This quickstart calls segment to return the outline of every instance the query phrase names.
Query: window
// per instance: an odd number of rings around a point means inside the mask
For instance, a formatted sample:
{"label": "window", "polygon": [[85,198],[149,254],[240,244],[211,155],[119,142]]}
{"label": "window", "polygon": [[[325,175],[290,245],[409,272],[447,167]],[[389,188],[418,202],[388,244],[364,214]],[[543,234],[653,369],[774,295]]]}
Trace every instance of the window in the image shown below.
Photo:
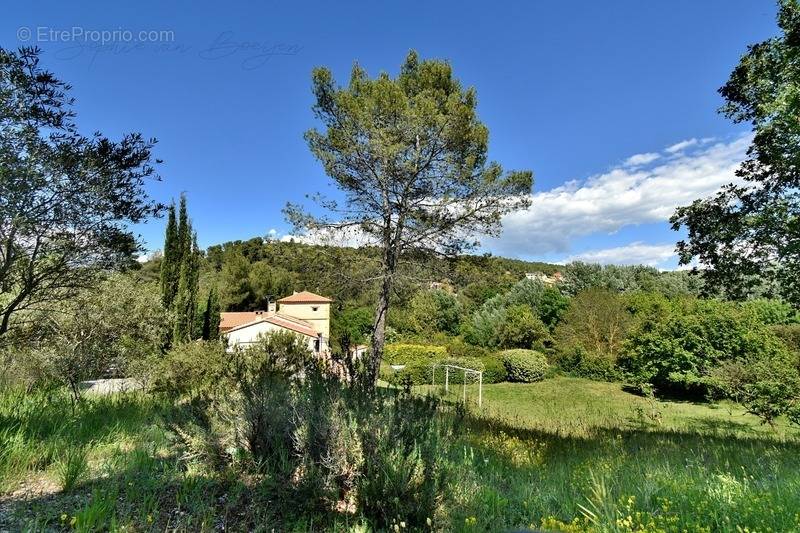
{"label": "window", "polygon": [[319,307],[317,306],[312,306],[311,308],[314,312],[318,311]]}

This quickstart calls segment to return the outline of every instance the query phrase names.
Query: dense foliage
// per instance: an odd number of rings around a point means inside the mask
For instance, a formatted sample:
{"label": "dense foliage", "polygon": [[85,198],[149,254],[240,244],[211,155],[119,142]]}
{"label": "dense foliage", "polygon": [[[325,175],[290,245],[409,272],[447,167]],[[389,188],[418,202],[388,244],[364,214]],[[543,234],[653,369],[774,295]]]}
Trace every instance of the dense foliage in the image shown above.
{"label": "dense foliage", "polygon": [[796,305],[800,305],[800,175],[800,124],[797,120],[800,104],[797,94],[800,82],[800,5],[796,0],[780,0],[778,23],[782,35],[750,46],[719,92],[726,101],[720,111],[736,123],[749,123],[754,133],[747,157],[736,172],[744,181],[742,185],[728,184],[712,197],[698,200],[677,210],[672,219],[674,229],[687,228],[689,237],[678,245],[682,264],[697,260],[705,266],[700,272],[706,281],[706,294],[720,293],[736,299],[761,292],[775,296],[779,295]]}
{"label": "dense foliage", "polygon": [[546,374],[548,365],[547,360],[543,354],[532,350],[516,349],[501,352],[502,360],[507,373],[508,380],[513,382],[530,383],[542,380]]}
{"label": "dense foliage", "polygon": [[117,142],[98,133],[88,137],[79,133],[69,92],[72,88],[39,65],[39,49],[23,48],[16,52],[0,48],[0,341],[17,326],[25,327],[34,315],[31,311],[54,307],[95,283],[106,270],[131,267],[140,248],[129,227],[158,213],[160,207],[149,198],[145,188],[145,180],[157,177],[153,167],[156,162],[151,153],[155,140],[146,140],[138,133],[127,134]]}
{"label": "dense foliage", "polygon": [[636,327],[628,339],[625,354],[621,361],[622,367],[629,371],[634,380],[649,383],[658,389],[703,397],[710,392],[712,370],[718,367],[724,362],[734,361],[746,365],[789,358],[789,354],[785,347],[772,333],[770,329],[751,314],[734,305],[719,301],[689,300],[680,300],[668,304],[657,312],[639,314]]}

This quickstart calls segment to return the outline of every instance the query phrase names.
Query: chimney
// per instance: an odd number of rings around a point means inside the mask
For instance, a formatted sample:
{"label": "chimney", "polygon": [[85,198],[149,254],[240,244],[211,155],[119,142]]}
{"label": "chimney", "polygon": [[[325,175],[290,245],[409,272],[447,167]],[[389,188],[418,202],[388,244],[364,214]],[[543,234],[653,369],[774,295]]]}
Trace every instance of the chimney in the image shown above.
{"label": "chimney", "polygon": [[276,304],[274,301],[270,300],[269,302],[268,300],[267,311],[268,312],[272,313],[276,312]]}

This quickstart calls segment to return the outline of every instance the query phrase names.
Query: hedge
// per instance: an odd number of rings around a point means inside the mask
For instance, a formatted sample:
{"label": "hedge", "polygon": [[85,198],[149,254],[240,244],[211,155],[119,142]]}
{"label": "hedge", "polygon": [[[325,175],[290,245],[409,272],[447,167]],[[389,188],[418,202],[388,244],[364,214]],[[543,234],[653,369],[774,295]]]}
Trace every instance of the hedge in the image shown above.
{"label": "hedge", "polygon": [[481,360],[484,366],[483,375],[483,384],[494,383],[500,383],[507,380],[507,372],[504,364],[501,358],[497,356],[491,355],[490,356],[482,357]]}
{"label": "hedge", "polygon": [[414,344],[387,344],[384,349],[384,360],[388,363],[393,365],[410,364],[420,361],[432,361],[445,358],[447,353],[445,346]]}
{"label": "hedge", "polygon": [[518,349],[502,351],[501,354],[503,363],[507,372],[507,377],[509,381],[528,383],[543,380],[548,367],[546,357],[542,354],[532,350]]}

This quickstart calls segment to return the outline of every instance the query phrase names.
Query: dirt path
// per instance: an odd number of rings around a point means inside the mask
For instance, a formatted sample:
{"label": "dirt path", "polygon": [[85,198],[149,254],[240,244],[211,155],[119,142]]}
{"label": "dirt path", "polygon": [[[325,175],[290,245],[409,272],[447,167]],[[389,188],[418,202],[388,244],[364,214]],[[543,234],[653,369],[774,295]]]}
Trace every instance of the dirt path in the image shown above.
{"label": "dirt path", "polygon": [[143,385],[133,378],[114,378],[110,379],[101,379],[81,382],[83,392],[99,394],[106,394],[132,391],[141,389]]}

